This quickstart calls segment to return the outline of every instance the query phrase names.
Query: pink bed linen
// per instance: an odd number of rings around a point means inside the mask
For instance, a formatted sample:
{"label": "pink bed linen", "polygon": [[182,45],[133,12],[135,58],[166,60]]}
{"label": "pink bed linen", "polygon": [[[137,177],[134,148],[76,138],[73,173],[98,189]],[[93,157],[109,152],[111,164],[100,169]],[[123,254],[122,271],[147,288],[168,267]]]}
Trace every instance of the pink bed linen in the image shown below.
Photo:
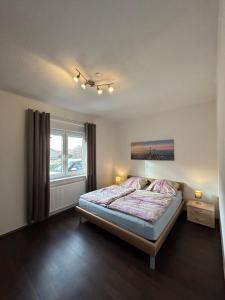
{"label": "pink bed linen", "polygon": [[138,190],[128,195],[113,201],[108,207],[108,208],[132,215],[153,223],[157,221],[167,208],[170,204],[172,200],[171,196],[167,194],[163,194],[155,193],[145,190]]}
{"label": "pink bed linen", "polygon": [[179,185],[178,183],[167,180],[154,180],[149,186],[147,189],[149,191],[160,193],[168,194],[172,196],[175,196]]}
{"label": "pink bed linen", "polygon": [[107,187],[94,191],[82,195],[82,199],[98,204],[103,206],[107,206],[108,205],[113,201],[121,197],[128,195],[128,194],[133,192],[136,189],[124,187],[120,185],[113,185],[108,187]]}

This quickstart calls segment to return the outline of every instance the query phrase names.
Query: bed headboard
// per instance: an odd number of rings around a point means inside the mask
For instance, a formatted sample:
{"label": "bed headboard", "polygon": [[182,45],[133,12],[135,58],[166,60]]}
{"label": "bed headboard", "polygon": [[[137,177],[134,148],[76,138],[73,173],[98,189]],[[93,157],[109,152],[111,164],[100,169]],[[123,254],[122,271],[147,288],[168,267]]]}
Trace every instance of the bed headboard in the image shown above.
{"label": "bed headboard", "polygon": [[[183,194],[184,188],[184,183],[182,182],[174,181],[179,184],[179,186],[178,190],[180,190]],[[150,181],[149,182],[150,184],[153,180],[157,180],[153,178],[146,178]],[[136,175],[127,175],[127,178],[134,177],[136,177],[138,175],[134,176]],[[172,179],[171,181],[173,181]]]}

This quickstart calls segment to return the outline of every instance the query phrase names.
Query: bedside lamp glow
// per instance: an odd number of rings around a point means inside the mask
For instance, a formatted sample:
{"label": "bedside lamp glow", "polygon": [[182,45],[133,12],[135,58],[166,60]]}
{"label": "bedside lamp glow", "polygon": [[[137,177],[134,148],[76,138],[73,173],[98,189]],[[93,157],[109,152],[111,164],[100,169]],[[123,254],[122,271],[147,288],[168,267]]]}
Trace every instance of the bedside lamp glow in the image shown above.
{"label": "bedside lamp glow", "polygon": [[203,194],[201,191],[197,190],[196,192],[195,190],[195,198],[197,203],[201,203],[198,201],[202,198],[202,194]]}
{"label": "bedside lamp glow", "polygon": [[121,177],[120,176],[116,176],[115,179],[116,184],[120,184],[121,182]]}
{"label": "bedside lamp glow", "polygon": [[195,191],[195,198],[197,199],[201,199],[202,197],[202,192],[200,191]]}

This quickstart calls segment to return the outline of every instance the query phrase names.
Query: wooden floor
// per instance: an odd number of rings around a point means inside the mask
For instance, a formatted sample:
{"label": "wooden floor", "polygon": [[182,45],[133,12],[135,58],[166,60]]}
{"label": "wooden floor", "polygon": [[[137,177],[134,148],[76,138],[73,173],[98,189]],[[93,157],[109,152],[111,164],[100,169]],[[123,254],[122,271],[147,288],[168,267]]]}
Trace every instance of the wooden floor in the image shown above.
{"label": "wooden floor", "polygon": [[222,266],[221,249],[218,225],[216,231],[196,224],[186,222],[185,215],[181,216],[160,252],[157,259],[156,271],[148,271],[148,256],[124,242],[89,223],[85,223],[79,226],[73,211],[71,211],[52,218],[46,222],[22,230],[0,239],[0,299],[19,299],[26,300],[41,299],[45,300],[54,299],[66,300],[71,299],[117,299],[137,299],[159,300],[163,299],[180,300],[186,299],[225,300],[225,293]]}

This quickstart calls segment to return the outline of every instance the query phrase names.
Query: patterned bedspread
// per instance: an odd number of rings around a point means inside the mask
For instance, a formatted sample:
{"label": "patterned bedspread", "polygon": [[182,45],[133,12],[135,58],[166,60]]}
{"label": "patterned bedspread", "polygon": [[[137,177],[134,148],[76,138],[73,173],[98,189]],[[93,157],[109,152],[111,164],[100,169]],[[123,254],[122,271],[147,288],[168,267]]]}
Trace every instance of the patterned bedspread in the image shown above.
{"label": "patterned bedspread", "polygon": [[130,193],[131,193],[136,189],[128,188],[118,185],[113,185],[108,187],[107,187],[94,191],[87,193],[81,196],[82,198],[86,200],[100,205],[105,206],[109,205],[111,202],[119,198],[127,195]]}
{"label": "patterned bedspread", "polygon": [[146,190],[138,190],[114,201],[109,205],[108,204],[108,208],[132,215],[153,223],[157,221],[167,208],[170,204],[172,200],[171,196],[167,194],[154,193]]}

